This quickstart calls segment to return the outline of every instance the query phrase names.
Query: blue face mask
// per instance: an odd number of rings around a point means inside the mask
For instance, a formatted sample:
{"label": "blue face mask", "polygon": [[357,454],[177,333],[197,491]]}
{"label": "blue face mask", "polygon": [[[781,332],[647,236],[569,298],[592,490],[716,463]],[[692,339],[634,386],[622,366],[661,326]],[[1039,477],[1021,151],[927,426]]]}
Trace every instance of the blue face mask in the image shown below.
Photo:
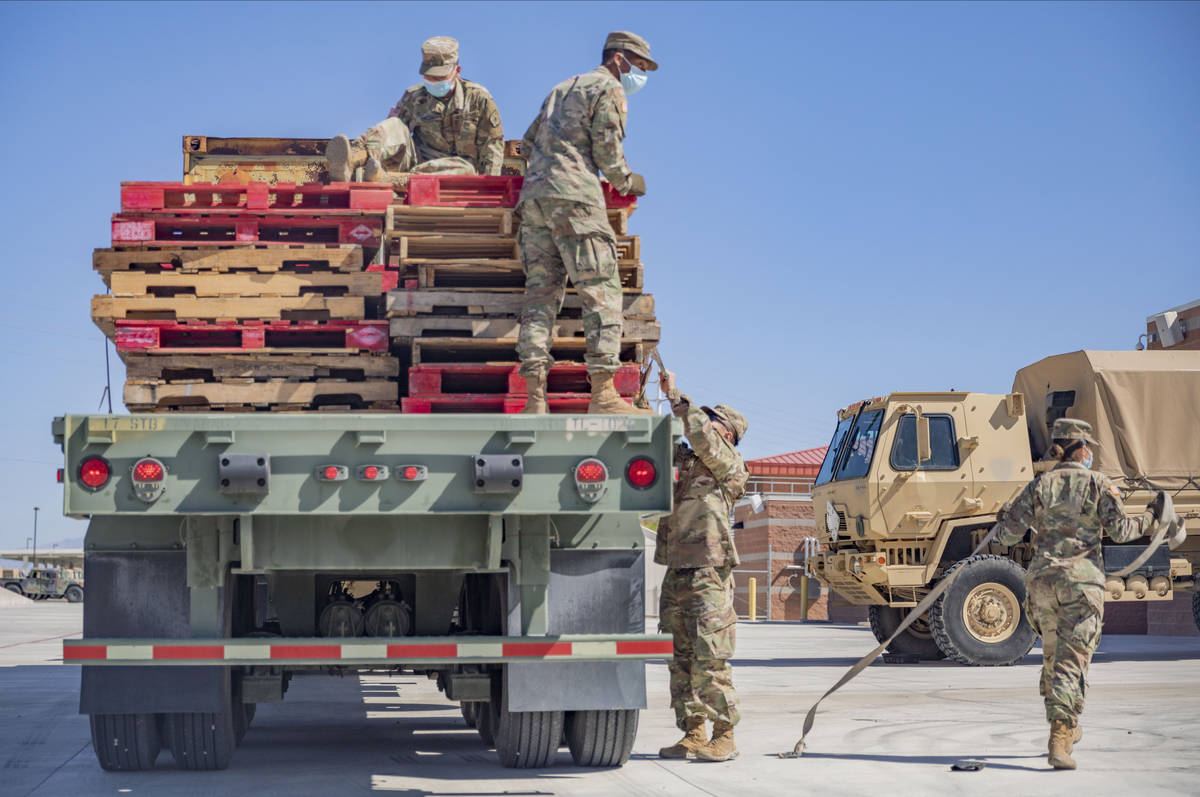
{"label": "blue face mask", "polygon": [[624,72],[620,73],[620,82],[626,96],[634,94],[641,90],[645,85],[648,79],[647,73],[643,70],[637,67],[632,64],[622,56],[622,60],[629,66],[630,70],[627,74]]}
{"label": "blue face mask", "polygon": [[1087,456],[1081,463],[1085,468],[1090,469],[1093,463],[1093,454],[1090,450]]}
{"label": "blue face mask", "polygon": [[436,82],[425,80],[424,87],[433,97],[441,98],[450,93],[454,86],[455,79],[453,76],[445,80]]}

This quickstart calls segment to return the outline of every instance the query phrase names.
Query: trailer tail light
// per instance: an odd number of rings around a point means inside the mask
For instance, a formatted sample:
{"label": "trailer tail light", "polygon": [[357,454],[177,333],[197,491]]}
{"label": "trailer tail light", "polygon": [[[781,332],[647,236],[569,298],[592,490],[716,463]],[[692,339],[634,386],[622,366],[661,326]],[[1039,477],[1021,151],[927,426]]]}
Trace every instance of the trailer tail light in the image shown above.
{"label": "trailer tail light", "polygon": [[574,475],[577,491],[583,501],[594,504],[602,498],[607,488],[608,470],[606,465],[600,460],[596,458],[587,458],[576,466]]}
{"label": "trailer tail light", "polygon": [[63,468],[59,468],[56,472],[56,481],[60,484],[64,483],[65,476],[65,472]]}
{"label": "trailer tail light", "polygon": [[166,469],[162,462],[152,457],[145,457],[136,462],[131,469],[134,493],[137,498],[148,503],[156,501],[164,493]]}
{"label": "trailer tail light", "polygon": [[356,474],[358,479],[371,482],[378,481],[383,481],[387,479],[389,474],[387,466],[377,465],[372,464],[358,467]]}
{"label": "trailer tail light", "polygon": [[79,480],[86,488],[92,491],[98,491],[106,485],[110,478],[111,472],[108,462],[101,457],[89,457],[80,464],[79,471]]}
{"label": "trailer tail light", "polygon": [[317,468],[315,476],[319,481],[330,482],[340,482],[349,479],[349,472],[347,466],[337,465],[325,465]]}
{"label": "trailer tail light", "polygon": [[426,479],[428,474],[427,467],[422,465],[408,465],[399,467],[396,472],[397,478],[403,481],[421,481]]}
{"label": "trailer tail light", "polygon": [[640,489],[646,489],[654,485],[657,479],[657,468],[651,460],[643,457],[638,457],[629,462],[626,469],[626,478],[633,487]]}

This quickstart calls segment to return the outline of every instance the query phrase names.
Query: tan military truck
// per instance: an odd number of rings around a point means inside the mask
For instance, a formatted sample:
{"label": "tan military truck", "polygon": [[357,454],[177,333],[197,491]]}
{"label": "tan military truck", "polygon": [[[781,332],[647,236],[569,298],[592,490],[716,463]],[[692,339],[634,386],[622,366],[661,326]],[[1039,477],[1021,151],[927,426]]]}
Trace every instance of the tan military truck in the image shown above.
{"label": "tan military truck", "polygon": [[[1010,394],[998,395],[969,392],[899,392],[855,404],[839,412],[837,427],[812,492],[817,528],[824,549],[809,565],[818,578],[854,605],[868,605],[872,630],[881,642],[891,636],[904,617],[941,577],[959,570],[957,579],[924,616],[894,641],[888,650],[929,659],[951,658],[972,665],[1007,665],[1028,653],[1036,637],[1023,611],[1025,569],[1032,555],[1029,537],[1011,548],[994,543],[978,555],[969,556],[994,523],[998,509],[1052,462],[1042,462],[1053,420],[1066,416],[1088,420],[1100,442],[1092,467],[1115,479],[1129,514],[1141,513],[1158,488],[1170,492],[1177,512],[1195,529],[1200,515],[1200,352],[1081,351],[1047,358],[1018,371]],[[1194,536],[1173,552],[1162,546],[1136,571],[1124,579],[1109,575],[1106,601],[1171,601],[1179,590],[1193,590],[1200,565],[1200,539]],[[1132,562],[1149,540],[1104,546],[1105,570],[1112,574]],[[1200,628],[1200,596],[1193,596],[1193,613]]]}

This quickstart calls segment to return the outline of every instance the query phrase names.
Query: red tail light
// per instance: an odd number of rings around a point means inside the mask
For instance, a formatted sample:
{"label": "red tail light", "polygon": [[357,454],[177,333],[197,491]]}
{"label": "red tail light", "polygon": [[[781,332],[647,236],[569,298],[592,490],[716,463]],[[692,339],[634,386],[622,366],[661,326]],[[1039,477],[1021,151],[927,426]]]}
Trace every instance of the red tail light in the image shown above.
{"label": "red tail light", "polygon": [[657,478],[657,468],[651,460],[644,458],[636,458],[628,464],[626,471],[626,478],[632,486],[643,490],[653,485]]}
{"label": "red tail light", "polygon": [[366,466],[363,470],[363,475],[366,480],[376,480],[379,476],[379,469],[375,466]]}
{"label": "red tail light", "polygon": [[111,473],[107,461],[100,457],[91,457],[86,459],[81,463],[79,471],[79,478],[83,485],[92,490],[99,490],[109,481]]}
{"label": "red tail light", "polygon": [[594,460],[585,460],[576,468],[576,480],[579,482],[597,482],[604,481],[607,477],[607,471],[604,465],[598,461]]}
{"label": "red tail light", "polygon": [[134,465],[133,476],[134,480],[140,482],[155,482],[163,480],[164,476],[164,469],[161,463],[156,460],[150,459],[143,459]]}
{"label": "red tail light", "polygon": [[331,481],[337,480],[340,474],[337,466],[327,466],[323,472],[324,478]]}

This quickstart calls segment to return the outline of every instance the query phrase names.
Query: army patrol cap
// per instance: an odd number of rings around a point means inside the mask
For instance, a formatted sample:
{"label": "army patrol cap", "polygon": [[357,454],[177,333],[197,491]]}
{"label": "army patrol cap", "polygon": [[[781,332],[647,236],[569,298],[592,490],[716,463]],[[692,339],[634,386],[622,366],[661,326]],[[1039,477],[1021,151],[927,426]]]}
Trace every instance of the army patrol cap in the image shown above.
{"label": "army patrol cap", "polygon": [[748,422],[742,414],[727,405],[719,404],[714,407],[701,407],[701,410],[711,417],[720,420],[727,424],[734,433],[734,444],[739,443],[748,428]]}
{"label": "army patrol cap", "polygon": [[1082,441],[1094,446],[1100,445],[1092,436],[1092,428],[1090,424],[1082,420],[1063,417],[1055,420],[1050,438],[1056,441],[1063,440]]}
{"label": "army patrol cap", "polygon": [[419,71],[421,75],[439,80],[449,77],[453,72],[458,63],[459,51],[459,43],[452,37],[438,36],[429,39],[423,43],[421,48],[422,54],[422,63]]}
{"label": "army patrol cap", "polygon": [[650,57],[650,47],[647,41],[636,34],[626,31],[613,31],[607,36],[603,50],[623,50],[644,58],[647,62],[647,71],[654,71],[658,70],[658,64]]}

